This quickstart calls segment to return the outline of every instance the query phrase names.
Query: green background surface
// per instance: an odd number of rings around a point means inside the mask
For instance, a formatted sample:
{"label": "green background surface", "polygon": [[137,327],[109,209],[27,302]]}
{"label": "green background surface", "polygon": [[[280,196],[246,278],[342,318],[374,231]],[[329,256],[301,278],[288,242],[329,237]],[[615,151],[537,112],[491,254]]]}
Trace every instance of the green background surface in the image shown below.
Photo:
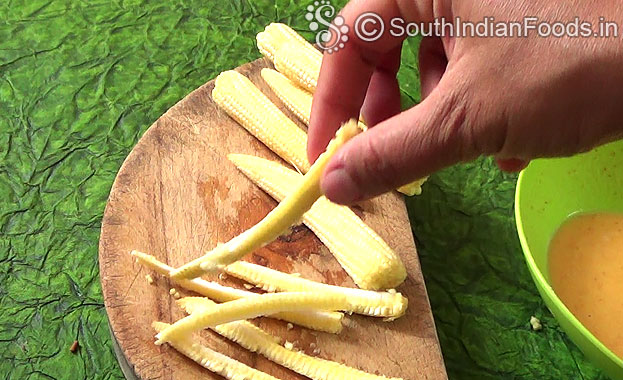
{"label": "green background surface", "polygon": [[[147,128],[172,105],[220,72],[259,57],[253,37],[273,20],[288,23],[311,38],[304,16],[307,2],[281,1],[136,1],[8,0],[0,3],[0,379],[122,379],[112,350],[98,275],[98,241],[102,216],[110,188],[121,163]],[[524,264],[514,226],[512,206],[516,177],[499,173],[489,158],[437,172],[425,186],[423,195],[408,200],[409,211],[450,379],[605,379],[565,336],[540,299]],[[418,102],[417,39],[407,41],[400,78],[406,106]],[[541,319],[545,329],[533,333],[528,322],[533,314]],[[69,353],[69,347],[76,338],[82,346],[76,354]]]}

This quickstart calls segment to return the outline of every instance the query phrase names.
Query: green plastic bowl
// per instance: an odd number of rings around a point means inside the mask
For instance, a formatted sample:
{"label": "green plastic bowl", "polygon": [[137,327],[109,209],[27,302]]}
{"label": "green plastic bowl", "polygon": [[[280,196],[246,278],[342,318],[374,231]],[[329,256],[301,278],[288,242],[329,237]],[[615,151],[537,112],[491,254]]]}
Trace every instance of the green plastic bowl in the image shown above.
{"label": "green plastic bowl", "polygon": [[520,174],[516,191],[515,213],[518,232],[526,261],[534,281],[544,301],[563,329],[585,354],[592,361],[613,379],[623,379],[623,360],[619,358],[599,341],[580,323],[561,301],[550,285],[547,266],[548,246],[553,235],[561,224],[572,214],[580,212],[623,212],[623,141],[618,141],[583,154],[568,158],[535,160]]}

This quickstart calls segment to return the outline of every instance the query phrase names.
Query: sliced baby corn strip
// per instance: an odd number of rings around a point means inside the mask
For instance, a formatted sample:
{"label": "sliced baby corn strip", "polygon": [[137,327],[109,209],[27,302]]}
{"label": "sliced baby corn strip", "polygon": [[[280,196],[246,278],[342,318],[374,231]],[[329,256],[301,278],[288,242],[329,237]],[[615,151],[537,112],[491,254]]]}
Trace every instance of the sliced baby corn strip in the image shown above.
{"label": "sliced baby corn strip", "polygon": [[271,293],[263,294],[257,297],[250,297],[219,304],[207,311],[195,313],[178,321],[158,334],[156,344],[161,344],[189,334],[200,329],[211,327],[230,322],[274,314],[279,312],[311,310],[336,310],[349,309],[351,305],[347,296],[335,294],[322,294],[306,292],[294,292],[290,293]]}
{"label": "sliced baby corn strip", "polygon": [[[322,331],[332,333],[340,333],[343,327],[342,323],[343,317],[343,313],[318,310],[308,310],[304,312],[284,312],[271,315],[269,317],[289,322],[318,331]],[[260,294],[221,285],[217,283],[204,280],[200,278],[190,280],[178,280],[174,282],[184,288],[192,291],[220,302],[225,302],[248,297],[256,297]],[[150,255],[136,251],[132,251],[132,255],[142,264],[161,275],[168,277],[173,268],[159,261],[154,257]]]}
{"label": "sliced baby corn strip", "polygon": [[351,308],[339,310],[360,314],[378,317],[384,317],[389,320],[403,316],[408,306],[408,299],[395,291],[381,292],[330,285],[313,281],[255,264],[242,261],[238,261],[225,268],[226,273],[256,285],[269,292],[281,291],[286,292],[315,292],[330,295],[340,295],[348,297]]}
{"label": "sliced baby corn strip", "polygon": [[307,137],[305,132],[291,120],[274,104],[245,76],[233,70],[221,73],[215,80],[215,86],[212,92],[212,99],[241,125],[278,155],[302,172],[307,172],[310,167],[306,154]]}
{"label": "sliced baby corn strip", "polygon": [[[192,341],[190,337],[183,337],[169,342],[171,346],[181,353],[199,364],[205,368],[230,380],[278,380],[277,378],[257,370],[218,352]],[[161,322],[153,322],[152,326],[158,333],[170,327],[169,324]]]}
{"label": "sliced baby corn strip", "polygon": [[[328,248],[359,287],[366,289],[387,289],[394,288],[403,282],[406,277],[406,270],[398,255],[369,227],[348,207],[338,205],[331,202],[323,196],[303,216],[302,220],[319,238]],[[231,154],[227,157],[250,179],[278,201],[285,199],[290,193],[294,191],[303,178],[300,174],[278,163],[253,156]]]}
{"label": "sliced baby corn strip", "polygon": [[334,139],[329,143],[325,152],[321,154],[309,171],[297,185],[295,189],[274,209],[263,219],[257,224],[228,242],[217,247],[212,251],[201,257],[177,269],[170,274],[172,278],[177,279],[197,277],[206,272],[222,269],[226,265],[236,261],[256,249],[273,241],[291,226],[299,221],[304,213],[321,197],[320,181],[322,173],[331,158],[343,144],[360,132],[356,120],[351,120],[345,124],[337,131]]}
{"label": "sliced baby corn strip", "polygon": [[[370,380],[376,380],[389,379],[383,376],[374,375],[339,363],[310,356],[298,351],[290,350],[278,344],[279,339],[271,335],[247,321],[237,321],[216,326],[211,328],[216,332],[240,345],[249,351],[259,353],[275,363],[279,364],[313,380],[353,379]],[[176,301],[187,313],[199,312],[214,307],[214,303],[204,298],[196,297],[188,297]]]}

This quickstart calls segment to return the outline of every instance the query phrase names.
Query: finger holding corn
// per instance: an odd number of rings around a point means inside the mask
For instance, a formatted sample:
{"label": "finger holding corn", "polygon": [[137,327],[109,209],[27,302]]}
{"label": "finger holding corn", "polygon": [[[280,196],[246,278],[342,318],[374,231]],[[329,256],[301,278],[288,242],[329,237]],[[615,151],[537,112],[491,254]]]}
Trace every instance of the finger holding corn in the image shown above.
{"label": "finger holding corn", "polygon": [[[309,126],[309,116],[311,112],[311,99],[317,85],[322,58],[322,54],[294,30],[284,24],[274,23],[266,27],[265,31],[257,34],[257,45],[261,53],[273,62],[277,70],[286,77],[281,78],[272,73],[266,73],[262,72],[262,76],[277,95],[284,103],[300,120]],[[428,179],[426,177],[402,186],[396,190],[408,196],[418,195],[422,193],[421,185]],[[363,130],[367,129],[362,120],[360,124]],[[300,91],[295,91],[294,87],[298,87]],[[302,93],[306,89],[308,94]],[[284,81],[287,77],[290,81]]]}
{"label": "finger holding corn", "polygon": [[310,209],[322,194],[320,183],[321,176],[327,164],[340,147],[360,132],[355,120],[351,120],[343,125],[336,133],[335,137],[329,144],[326,151],[320,155],[314,164],[297,185],[296,189],[285,198],[282,202],[257,224],[224,244],[217,246],[214,250],[199,258],[192,261],[173,271],[170,276],[174,280],[197,277],[204,273],[221,269],[226,265],[233,263],[254,250],[273,241],[290,227],[298,222],[306,211]]}
{"label": "finger holding corn", "polygon": [[[302,220],[316,235],[336,258],[342,267],[360,288],[377,290],[394,288],[400,285],[406,277],[406,270],[400,258],[378,234],[364,223],[349,207],[338,205],[331,202],[323,196],[303,215]],[[303,179],[302,175],[276,162],[257,157],[245,155],[230,154],[228,158],[234,163],[241,172],[274,198],[281,201],[296,189],[296,185]]]}
{"label": "finger holding corn", "polygon": [[[299,314],[309,313],[312,322],[302,319],[302,325],[332,324],[337,318],[339,329],[325,327],[323,331],[340,332],[342,314],[330,310],[341,310],[394,319],[404,315],[408,300],[393,289],[387,292],[377,292],[363,289],[389,289],[398,285],[406,278],[406,269],[394,251],[348,208],[333,204],[323,197],[319,186],[321,174],[333,153],[347,140],[366,127],[363,121],[352,120],[342,127],[314,165],[310,165],[306,156],[307,134],[293,122],[248,79],[235,71],[227,71],[218,76],[212,95],[215,102],[246,129],[300,172],[295,172],[276,163],[249,156],[229,155],[240,170],[281,203],[255,226],[205,255],[177,269],[171,268],[148,255],[133,253],[144,264],[188,289],[214,297],[224,303],[216,304],[206,298],[195,297],[182,299],[177,303],[191,314],[170,325],[154,321],[154,327],[158,332],[156,344],[168,342],[181,352],[205,367],[229,379],[270,380],[275,378],[246,366],[224,355],[192,342],[190,334],[207,326],[248,349],[312,379],[388,379],[382,376],[369,374],[337,363],[317,358],[281,346],[274,337],[244,320],[258,316],[270,315],[280,319],[296,321]],[[272,61],[278,71],[263,69],[261,75],[289,110],[305,124],[309,124],[313,93],[316,88],[323,55],[286,24],[272,24],[257,35],[258,49]],[[253,264],[236,261],[246,254],[273,240],[301,218],[329,249],[348,273],[362,289],[345,288],[314,282]],[[260,295],[206,281],[194,277],[218,269],[225,269],[228,273],[253,283],[269,291],[283,291]],[[421,193],[423,179],[401,187],[397,190],[410,195]],[[340,226],[350,228],[346,232]]]}

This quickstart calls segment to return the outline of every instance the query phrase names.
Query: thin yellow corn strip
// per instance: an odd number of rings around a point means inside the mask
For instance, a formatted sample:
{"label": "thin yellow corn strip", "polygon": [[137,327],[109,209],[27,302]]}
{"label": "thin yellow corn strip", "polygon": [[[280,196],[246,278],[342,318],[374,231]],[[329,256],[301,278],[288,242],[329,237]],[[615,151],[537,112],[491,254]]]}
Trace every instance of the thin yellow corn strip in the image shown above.
{"label": "thin yellow corn strip", "polygon": [[408,304],[407,298],[395,291],[381,292],[336,286],[313,281],[255,264],[242,261],[238,261],[225,268],[226,273],[256,285],[269,292],[315,292],[328,295],[339,295],[348,297],[350,301],[350,309],[339,309],[343,311],[389,319],[395,319],[402,316],[406,311]]}
{"label": "thin yellow corn strip", "polygon": [[233,70],[223,72],[216,78],[212,96],[215,102],[248,131],[286,161],[290,163],[300,171],[307,172],[310,166],[306,153],[307,134],[291,120],[274,104],[245,76]]}
{"label": "thin yellow corn strip", "polygon": [[[259,33],[257,37],[258,47],[261,53],[273,62],[275,66],[286,77],[280,78],[274,74],[262,72],[262,76],[284,104],[302,121],[309,126],[309,116],[311,112],[312,95],[316,87],[323,55],[301,36],[287,25],[275,23],[268,26],[264,32]],[[421,186],[427,179],[427,177],[397,188],[399,192],[409,196],[421,194]],[[359,125],[364,130],[368,129],[362,120]],[[306,94],[298,86],[308,90]],[[291,80],[286,82],[285,78]]]}
{"label": "thin yellow corn strip", "polygon": [[[278,344],[279,339],[271,335],[248,321],[236,321],[211,328],[216,332],[240,345],[249,351],[259,353],[275,363],[279,364],[313,380],[349,380],[353,379],[370,380],[388,380],[383,376],[373,375],[339,363],[310,356],[298,351],[290,350]],[[190,314],[214,307],[214,303],[204,298],[194,297],[188,297],[177,301],[178,305],[185,309]]]}
{"label": "thin yellow corn strip", "polygon": [[[280,380],[277,378],[248,366],[225,355],[192,341],[189,337],[181,337],[183,338],[173,340],[169,342],[171,346],[181,353],[199,364],[205,368],[230,380]],[[153,322],[152,326],[158,333],[170,327],[169,324],[161,322]]]}
{"label": "thin yellow corn strip", "polygon": [[[289,322],[318,331],[322,331],[332,333],[339,333],[342,329],[343,314],[338,312],[315,310],[309,310],[304,312],[284,312],[271,315],[269,317]],[[178,280],[174,282],[184,288],[192,291],[220,302],[225,302],[247,297],[252,297],[259,296],[259,294],[243,290],[225,286],[198,278],[190,280]],[[136,251],[132,251],[132,255],[142,264],[161,275],[168,277],[173,268],[159,261],[154,257],[150,255]]]}
{"label": "thin yellow corn strip", "polygon": [[290,293],[271,293],[263,294],[257,297],[250,297],[219,304],[207,311],[193,314],[177,321],[172,325],[157,335],[157,345],[189,334],[200,329],[211,327],[230,322],[274,314],[279,312],[311,310],[338,310],[351,308],[350,302],[347,296],[332,294],[322,294],[306,292],[294,292]]}
{"label": "thin yellow corn strip", "polygon": [[345,124],[337,131],[334,139],[329,143],[325,152],[321,154],[314,164],[292,192],[280,202],[278,206],[257,224],[228,242],[217,247],[212,251],[172,272],[171,277],[176,279],[197,277],[206,272],[222,269],[226,265],[236,261],[256,249],[271,242],[286,231],[291,226],[299,221],[304,213],[309,210],[322,194],[320,186],[321,175],[330,159],[344,143],[360,132],[356,120],[351,120]]}
{"label": "thin yellow corn strip", "polygon": [[[398,255],[384,242],[382,238],[363,222],[350,208],[332,203],[323,196],[303,216],[302,220],[319,238],[328,248],[359,287],[366,289],[393,289],[403,282],[406,277],[406,270]],[[227,157],[249,178],[260,187],[278,201],[285,199],[297,186],[304,179],[300,174],[278,163],[253,156],[231,154]]]}

